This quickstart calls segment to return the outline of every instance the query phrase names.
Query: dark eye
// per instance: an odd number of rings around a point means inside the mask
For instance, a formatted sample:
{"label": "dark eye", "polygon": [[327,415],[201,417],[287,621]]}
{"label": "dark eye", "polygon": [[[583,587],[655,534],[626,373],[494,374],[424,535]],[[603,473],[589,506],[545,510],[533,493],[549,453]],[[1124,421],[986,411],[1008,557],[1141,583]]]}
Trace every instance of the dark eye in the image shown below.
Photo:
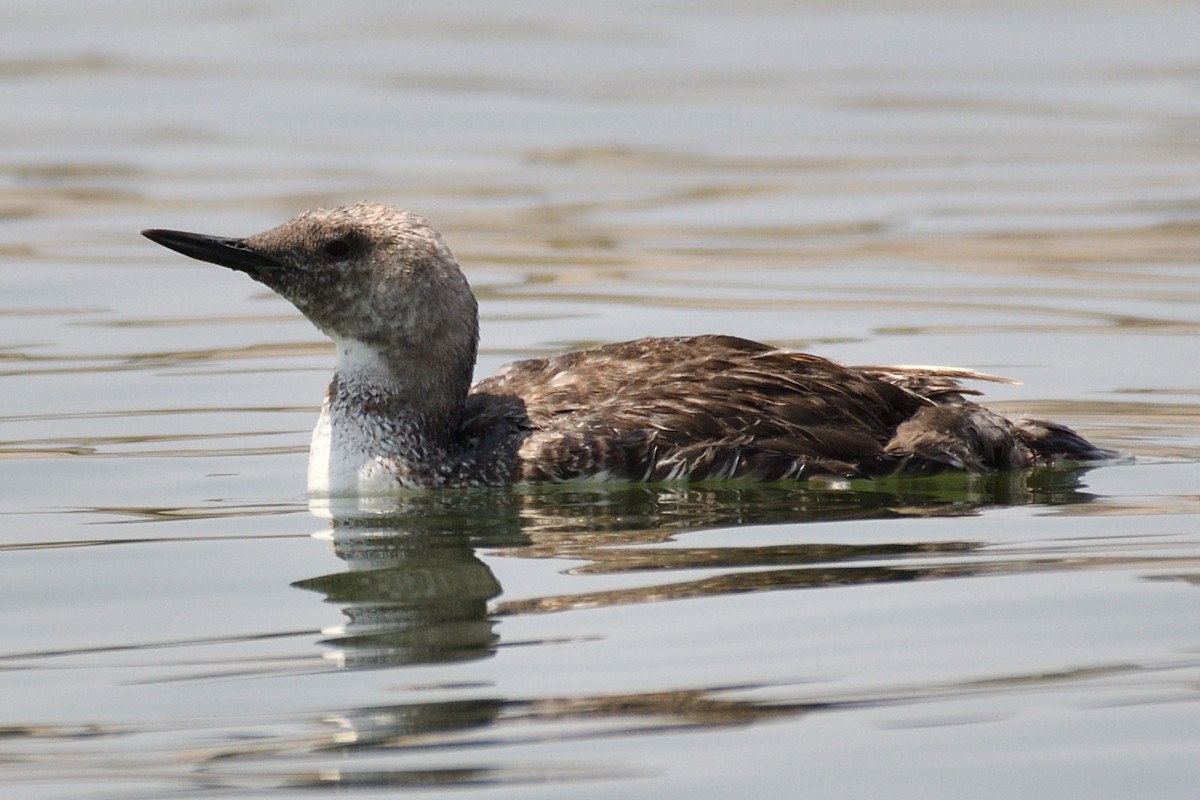
{"label": "dark eye", "polygon": [[350,252],[350,246],[344,239],[335,239],[325,244],[323,249],[326,254],[333,258],[343,258]]}

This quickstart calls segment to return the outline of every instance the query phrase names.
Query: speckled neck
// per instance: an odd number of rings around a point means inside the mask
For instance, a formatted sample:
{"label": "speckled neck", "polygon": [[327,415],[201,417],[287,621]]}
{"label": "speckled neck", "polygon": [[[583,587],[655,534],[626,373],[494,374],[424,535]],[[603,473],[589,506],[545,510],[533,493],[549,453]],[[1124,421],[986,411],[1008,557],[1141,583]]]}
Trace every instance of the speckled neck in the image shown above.
{"label": "speckled neck", "polygon": [[460,424],[465,391],[449,385],[438,392],[428,382],[413,378],[422,374],[408,368],[405,359],[353,340],[339,340],[337,365],[311,442],[308,481],[311,493],[322,495],[366,494],[393,491],[397,488],[425,488],[444,485],[453,467],[451,452]]}

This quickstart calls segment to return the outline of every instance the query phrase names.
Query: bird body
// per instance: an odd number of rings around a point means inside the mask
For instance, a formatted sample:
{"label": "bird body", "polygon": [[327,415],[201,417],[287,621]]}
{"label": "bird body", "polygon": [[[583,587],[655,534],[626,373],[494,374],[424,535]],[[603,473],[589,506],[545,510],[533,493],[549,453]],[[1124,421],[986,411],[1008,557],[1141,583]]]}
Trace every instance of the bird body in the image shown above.
{"label": "bird body", "polygon": [[288,299],[336,344],[337,361],[310,447],[308,490],[318,495],[357,495],[439,487],[589,480],[668,481],[727,480],[801,480],[814,477],[871,478],[895,474],[927,474],[949,469],[978,473],[1112,457],[1062,425],[1038,420],[1008,420],[967,399],[962,380],[1005,380],[969,370],[920,367],[853,367],[731,336],[647,338],[513,363],[471,387],[478,337],[477,306],[466,280],[440,236],[419,216],[377,203],[310,211],[269,231],[240,240],[167,230],[143,231],[148,238],[190,256],[246,272]]}

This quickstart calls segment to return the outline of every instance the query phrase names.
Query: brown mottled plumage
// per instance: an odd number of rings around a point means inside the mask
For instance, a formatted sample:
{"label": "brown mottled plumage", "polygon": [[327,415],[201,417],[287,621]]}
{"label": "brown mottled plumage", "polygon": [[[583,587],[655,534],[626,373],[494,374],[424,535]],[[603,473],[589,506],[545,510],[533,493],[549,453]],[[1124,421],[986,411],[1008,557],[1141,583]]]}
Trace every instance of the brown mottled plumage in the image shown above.
{"label": "brown mottled plumage", "polygon": [[712,336],[643,339],[514,363],[470,388],[478,335],[476,301],[443,240],[425,221],[411,213],[376,204],[310,211],[272,230],[242,240],[172,231],[143,231],[152,240],[190,256],[244,271],[291,301],[337,345],[338,363],[313,440],[308,483],[313,493],[352,494],[454,485],[502,485],[519,482],[617,479],[637,481],[744,479],[766,480],[923,474],[949,469],[982,472],[1022,468],[1064,460],[1092,460],[1112,456],[1061,425],[1037,420],[1010,421],[966,399],[960,380],[1005,380],[959,368],[848,367],[808,354],[788,352],[736,337]]}

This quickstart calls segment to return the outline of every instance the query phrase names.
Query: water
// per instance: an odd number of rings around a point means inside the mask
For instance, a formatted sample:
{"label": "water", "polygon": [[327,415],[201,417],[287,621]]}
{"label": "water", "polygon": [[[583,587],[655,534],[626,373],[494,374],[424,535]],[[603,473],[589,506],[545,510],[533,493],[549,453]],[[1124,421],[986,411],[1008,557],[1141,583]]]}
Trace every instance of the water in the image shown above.
{"label": "water", "polygon": [[[1200,326],[1200,66],[1194,53],[1200,10],[1187,3],[986,4],[673,4],[630,1],[585,11],[561,4],[208,3],[8,3],[0,13],[1,164],[0,431],[0,787],[14,798],[307,797],[315,788],[371,795],[459,792],[486,797],[753,796],[1192,797],[1200,780],[1200,630],[1198,612],[1200,436],[1194,349]],[[295,311],[239,275],[178,258],[135,235],[149,225],[239,235],[267,228],[305,207],[369,198],[409,206],[430,217],[454,247],[482,301],[481,376],[517,357],[635,336],[725,332],[807,349],[850,363],[950,363],[1018,377],[1023,385],[986,387],[995,409],[1046,414],[1136,458],[1086,471],[855,487],[726,486],[461,492],[310,508],[303,491],[306,441],[331,363],[330,348]]]}

